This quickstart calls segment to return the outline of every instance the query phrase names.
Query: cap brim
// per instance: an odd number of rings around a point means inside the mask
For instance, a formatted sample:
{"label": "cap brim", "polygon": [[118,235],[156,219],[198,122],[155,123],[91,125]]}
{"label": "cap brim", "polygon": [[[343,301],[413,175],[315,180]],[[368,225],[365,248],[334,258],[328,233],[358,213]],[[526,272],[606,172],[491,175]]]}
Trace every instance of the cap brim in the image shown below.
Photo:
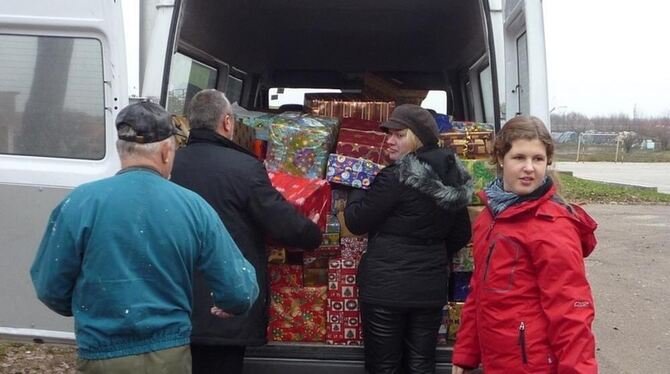
{"label": "cap brim", "polygon": [[380,127],[383,131],[387,131],[391,129],[399,130],[408,128],[409,127],[404,124],[393,120],[388,120],[380,125]]}

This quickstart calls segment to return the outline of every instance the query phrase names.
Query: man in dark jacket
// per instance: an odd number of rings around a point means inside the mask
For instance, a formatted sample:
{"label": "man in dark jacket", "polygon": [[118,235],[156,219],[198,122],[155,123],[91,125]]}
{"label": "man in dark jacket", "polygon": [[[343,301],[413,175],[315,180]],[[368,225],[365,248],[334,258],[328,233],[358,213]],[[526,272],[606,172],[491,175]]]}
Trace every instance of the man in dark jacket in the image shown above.
{"label": "man in dark jacket", "polygon": [[271,184],[264,166],[249,152],[231,141],[236,127],[231,105],[223,93],[211,89],[202,91],[195,95],[189,104],[188,117],[191,128],[188,145],[177,153],[172,174],[172,181],[198,193],[215,208],[243,255],[255,266],[260,292],[258,299],[248,314],[223,320],[210,315],[212,303],[209,289],[200,277],[196,277],[194,285],[194,299],[192,345],[193,373],[241,373],[246,345],[258,346],[266,343],[268,295],[266,239],[270,238],[284,245],[313,250],[321,244],[322,236],[319,227],[292,207]]}

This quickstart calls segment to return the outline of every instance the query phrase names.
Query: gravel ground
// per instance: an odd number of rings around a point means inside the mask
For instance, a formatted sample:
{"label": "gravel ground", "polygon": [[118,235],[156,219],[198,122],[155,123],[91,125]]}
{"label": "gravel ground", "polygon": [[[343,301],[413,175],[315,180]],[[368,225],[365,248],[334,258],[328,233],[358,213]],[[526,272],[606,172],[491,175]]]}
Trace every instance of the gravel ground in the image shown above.
{"label": "gravel ground", "polygon": [[14,343],[4,342],[0,344],[0,373],[5,374],[50,373],[59,374],[72,374],[76,373],[76,350],[74,346],[69,346],[46,344],[36,344]]}

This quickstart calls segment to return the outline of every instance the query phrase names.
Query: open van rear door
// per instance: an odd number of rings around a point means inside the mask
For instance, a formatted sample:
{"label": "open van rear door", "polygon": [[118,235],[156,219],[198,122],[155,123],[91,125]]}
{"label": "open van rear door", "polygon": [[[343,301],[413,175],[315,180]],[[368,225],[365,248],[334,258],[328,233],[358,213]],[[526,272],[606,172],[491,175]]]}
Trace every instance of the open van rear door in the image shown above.
{"label": "open van rear door", "polygon": [[546,61],[542,5],[541,0],[508,0],[503,2],[505,70],[505,94],[501,97],[505,102],[505,113],[504,118],[508,120],[516,115],[532,115],[540,118],[549,125]]}
{"label": "open van rear door", "polygon": [[115,146],[114,116],[127,104],[127,84],[121,1],[101,0],[33,0],[0,2],[0,210],[0,236],[3,258],[0,262],[0,333],[30,333],[31,329],[72,332],[72,320],[56,316],[35,298],[28,272],[50,211],[74,186],[114,174],[120,168]]}

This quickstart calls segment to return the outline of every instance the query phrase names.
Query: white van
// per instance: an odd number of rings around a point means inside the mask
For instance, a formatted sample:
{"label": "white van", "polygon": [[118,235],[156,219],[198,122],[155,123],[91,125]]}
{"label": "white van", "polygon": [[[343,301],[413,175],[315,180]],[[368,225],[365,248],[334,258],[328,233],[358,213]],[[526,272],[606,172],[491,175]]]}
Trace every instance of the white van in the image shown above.
{"label": "white van", "polygon": [[[285,88],[335,89],[360,92],[365,72],[382,73],[412,88],[442,92],[447,113],[458,119],[494,123],[497,130],[504,120],[517,114],[533,114],[549,123],[541,0],[346,0],[328,1],[306,0],[278,1],[244,0],[141,0],[140,5],[140,95],[154,99],[173,113],[183,113],[184,103],[200,88],[216,88],[247,109],[268,109],[273,95]],[[128,102],[128,84],[121,0],[32,0],[0,2],[0,325],[0,336],[73,342],[73,320],[53,314],[36,299],[28,273],[50,211],[75,185],[112,175],[120,168],[116,151],[114,117]],[[298,373],[363,372],[363,347],[271,343],[264,347],[248,349],[245,372]],[[438,348],[438,372],[450,371],[450,347]]]}

